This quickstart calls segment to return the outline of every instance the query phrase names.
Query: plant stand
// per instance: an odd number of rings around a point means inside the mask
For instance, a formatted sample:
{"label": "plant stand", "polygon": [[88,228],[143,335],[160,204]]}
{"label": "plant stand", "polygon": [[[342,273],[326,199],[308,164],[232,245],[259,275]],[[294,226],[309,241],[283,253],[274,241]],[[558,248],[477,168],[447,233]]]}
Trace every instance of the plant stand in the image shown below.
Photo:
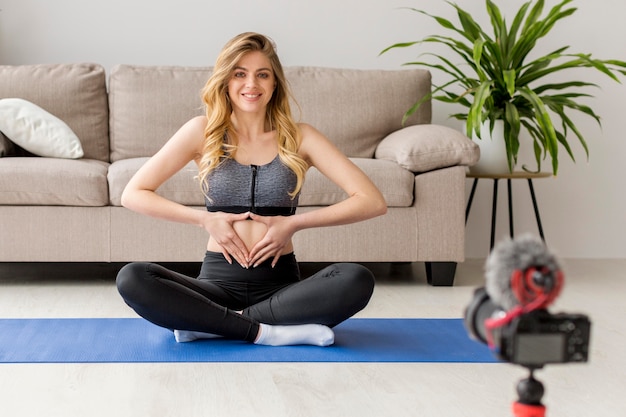
{"label": "plant stand", "polygon": [[532,200],[536,220],[538,229],[541,238],[545,243],[545,239],[536,198],[532,181],[534,179],[547,178],[553,175],[545,172],[535,173],[524,172],[522,171],[505,174],[489,174],[467,173],[465,177],[474,179],[466,209],[465,216],[465,224],[467,222],[474,196],[479,179],[490,179],[494,181],[492,200],[491,235],[490,246],[490,251],[493,249],[495,241],[496,215],[497,207],[498,185],[498,181],[502,179],[507,179],[508,201],[509,227],[510,237],[514,238],[514,231],[513,208],[511,187],[512,180],[517,179],[526,179],[527,181]]}

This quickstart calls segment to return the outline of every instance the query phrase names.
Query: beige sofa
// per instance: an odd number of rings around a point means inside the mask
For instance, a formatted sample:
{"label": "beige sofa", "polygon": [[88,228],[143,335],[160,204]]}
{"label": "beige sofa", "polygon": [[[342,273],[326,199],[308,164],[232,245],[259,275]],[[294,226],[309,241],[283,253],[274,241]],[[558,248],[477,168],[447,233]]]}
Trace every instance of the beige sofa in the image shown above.
{"label": "beige sofa", "polygon": [[[79,159],[32,157],[0,157],[0,262],[125,262],[130,261],[199,262],[203,257],[207,236],[200,228],[143,217],[120,206],[120,195],[129,178],[186,120],[202,112],[199,91],[210,73],[210,68],[117,66],[107,75],[101,66],[93,64],[67,64],[59,65],[0,66],[0,99],[18,97],[35,104],[65,122],[80,140],[85,155]],[[469,139],[448,128],[431,125],[431,108],[428,102],[402,127],[402,115],[417,99],[430,92],[430,73],[422,70],[360,70],[307,67],[287,67],[286,73],[300,108],[293,106],[297,118],[316,126],[363,169],[381,189],[390,208],[385,216],[353,225],[302,231],[295,238],[296,254],[300,262],[425,262],[429,282],[434,285],[452,285],[456,263],[464,260],[464,187],[466,167],[478,161],[478,149]],[[298,211],[311,210],[343,199],[345,194],[312,168],[307,174]],[[157,191],[183,204],[203,209],[203,197],[194,178],[196,170],[192,163]]]}

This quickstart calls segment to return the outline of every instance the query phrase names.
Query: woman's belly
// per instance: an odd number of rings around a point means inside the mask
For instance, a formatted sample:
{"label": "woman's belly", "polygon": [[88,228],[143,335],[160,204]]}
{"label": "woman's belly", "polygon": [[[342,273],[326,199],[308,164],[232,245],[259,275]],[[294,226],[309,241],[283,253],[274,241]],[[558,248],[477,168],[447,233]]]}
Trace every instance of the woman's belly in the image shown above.
{"label": "woman's belly", "polygon": [[[233,222],[233,228],[235,231],[245,244],[247,249],[250,250],[266,235],[267,227],[265,224],[251,220]],[[211,237],[210,238],[207,245],[207,251],[218,252],[222,252],[222,249],[218,243]],[[281,254],[285,254],[293,252],[293,245],[290,241],[283,249]]]}

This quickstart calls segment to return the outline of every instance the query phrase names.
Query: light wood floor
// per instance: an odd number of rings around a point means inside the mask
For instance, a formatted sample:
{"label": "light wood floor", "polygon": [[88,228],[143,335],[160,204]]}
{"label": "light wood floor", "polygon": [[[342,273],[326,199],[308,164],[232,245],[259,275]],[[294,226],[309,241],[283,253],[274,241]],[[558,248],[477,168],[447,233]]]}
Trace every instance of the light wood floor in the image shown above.
{"label": "light wood floor", "polygon": [[[372,364],[348,363],[259,363],[241,364],[219,363],[171,364],[0,364],[0,415],[16,417],[46,416],[185,417],[207,416],[294,417],[440,416],[469,417],[511,416],[511,402],[516,399],[515,384],[527,374],[522,368],[509,364],[439,364],[417,363]],[[585,364],[551,365],[536,373],[547,389],[544,398],[548,417],[626,417],[626,299],[625,260],[567,260],[563,262],[567,284],[552,311],[580,312],[589,315],[593,322],[590,362]],[[89,269],[66,265],[44,265],[37,268],[0,263],[0,317],[136,317],[115,292],[112,267],[91,264]],[[470,260],[458,266],[455,287],[437,288],[427,286],[421,263],[392,268],[384,264],[368,264],[377,276],[377,285],[372,302],[358,317],[431,317],[448,318],[461,317],[474,289],[483,283],[483,260]],[[319,265],[304,265],[304,272]]]}

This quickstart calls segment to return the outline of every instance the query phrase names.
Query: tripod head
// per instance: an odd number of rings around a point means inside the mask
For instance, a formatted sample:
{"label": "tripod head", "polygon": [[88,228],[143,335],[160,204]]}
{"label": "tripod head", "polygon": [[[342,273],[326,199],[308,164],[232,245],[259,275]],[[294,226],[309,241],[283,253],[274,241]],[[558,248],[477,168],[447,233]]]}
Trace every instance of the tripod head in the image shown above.
{"label": "tripod head", "polygon": [[528,368],[530,373],[528,378],[523,379],[518,382],[517,388],[518,400],[513,403],[513,413],[515,417],[544,417],[546,409],[544,405],[541,402],[544,392],[544,387],[542,383],[534,377],[534,368]]}

